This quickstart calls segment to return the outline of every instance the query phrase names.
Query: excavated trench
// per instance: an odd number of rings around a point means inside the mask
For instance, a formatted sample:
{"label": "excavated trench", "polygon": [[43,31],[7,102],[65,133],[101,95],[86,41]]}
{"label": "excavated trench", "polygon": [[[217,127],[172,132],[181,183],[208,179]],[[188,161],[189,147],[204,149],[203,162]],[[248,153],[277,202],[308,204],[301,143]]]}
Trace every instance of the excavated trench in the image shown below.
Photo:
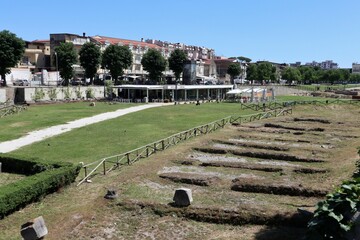
{"label": "excavated trench", "polygon": [[199,174],[194,173],[188,174],[190,173],[176,172],[173,172],[169,173],[165,173],[159,174],[159,177],[166,179],[168,179],[174,182],[178,182],[183,183],[196,185],[203,186],[209,186],[216,183],[220,181],[220,178],[216,176],[206,176]]}
{"label": "excavated trench", "polygon": [[322,197],[327,195],[328,191],[316,189],[306,188],[301,186],[290,185],[271,183],[264,183],[253,179],[235,178],[231,187],[231,190],[236,191],[244,192],[263,193],[279,195],[299,196],[308,197]]}
{"label": "excavated trench", "polygon": [[306,227],[307,223],[311,218],[312,214],[304,214],[299,211],[297,212],[269,210],[266,210],[249,206],[240,206],[235,209],[231,209],[212,207],[203,207],[191,205],[187,207],[175,207],[172,203],[166,204],[157,203],[134,200],[125,200],[116,204],[122,207],[126,210],[137,210],[146,208],[151,210],[156,214],[160,216],[176,216],[181,218],[185,218],[201,222],[206,222],[220,224],[242,225],[247,224],[270,225],[276,225],[300,227]]}
{"label": "excavated trench", "polygon": [[253,143],[249,142],[235,142],[220,140],[214,140],[215,143],[219,143],[223,144],[236,146],[250,148],[261,149],[279,151],[289,151],[289,149],[288,147],[278,146],[274,146],[270,145]]}
{"label": "excavated trench", "polygon": [[212,148],[208,147],[208,148],[204,147],[198,148],[199,147],[195,148],[192,148],[196,151],[203,152],[203,153],[222,154],[227,154],[229,153],[237,156],[241,156],[255,158],[263,159],[280,160],[294,162],[325,162],[325,161],[321,159],[311,158],[305,158],[298,156],[288,154],[272,152],[261,152],[247,151],[235,150],[231,150]]}

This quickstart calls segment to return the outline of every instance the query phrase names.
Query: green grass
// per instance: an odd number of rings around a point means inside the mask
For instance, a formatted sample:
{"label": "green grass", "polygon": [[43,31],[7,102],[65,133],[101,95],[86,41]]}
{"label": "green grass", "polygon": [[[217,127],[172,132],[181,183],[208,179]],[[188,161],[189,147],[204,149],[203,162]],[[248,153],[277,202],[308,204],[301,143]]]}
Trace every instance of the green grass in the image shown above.
{"label": "green grass", "polygon": [[15,182],[25,177],[24,175],[9,173],[1,172],[0,175],[0,186],[3,186],[9,184],[13,182]]}
{"label": "green grass", "polygon": [[187,129],[232,115],[247,114],[254,113],[250,110],[241,110],[239,104],[233,103],[208,103],[197,106],[193,104],[170,106],[144,110],[130,114],[114,119],[91,125],[78,129],[72,131],[22,148],[12,153],[28,156],[34,156],[46,159],[51,159],[55,161],[67,161],[75,163],[80,162],[90,163],[104,157],[125,152],[155,141]]}
{"label": "green grass", "polygon": [[45,105],[33,105],[27,108],[29,109],[18,114],[7,116],[0,119],[0,142],[18,138],[25,135],[28,132],[40,129],[47,127],[65,123],[77,119],[115,110],[135,106],[135,104],[115,104],[111,105],[103,102],[97,102],[95,107],[90,107],[88,102],[79,102],[75,103],[68,103]]}
{"label": "green grass", "polygon": [[315,97],[310,96],[277,96],[276,99],[277,102],[292,101],[315,101],[315,100],[319,101],[334,100],[334,98]]}

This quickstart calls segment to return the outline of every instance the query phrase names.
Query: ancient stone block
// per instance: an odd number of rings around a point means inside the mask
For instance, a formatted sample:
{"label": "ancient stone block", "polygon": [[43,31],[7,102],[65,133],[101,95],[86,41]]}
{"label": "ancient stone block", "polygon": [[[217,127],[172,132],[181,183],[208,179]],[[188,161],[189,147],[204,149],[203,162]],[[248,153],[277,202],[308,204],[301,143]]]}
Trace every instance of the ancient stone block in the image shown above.
{"label": "ancient stone block", "polygon": [[185,188],[180,188],[175,190],[175,193],[173,199],[175,207],[176,206],[182,207],[183,206],[189,206],[193,200],[192,197],[192,193],[191,189]]}
{"label": "ancient stone block", "polygon": [[31,221],[26,223],[21,226],[21,236],[22,236],[24,240],[35,240],[40,239],[49,233],[48,232],[48,231],[43,218],[42,216],[36,218]]}

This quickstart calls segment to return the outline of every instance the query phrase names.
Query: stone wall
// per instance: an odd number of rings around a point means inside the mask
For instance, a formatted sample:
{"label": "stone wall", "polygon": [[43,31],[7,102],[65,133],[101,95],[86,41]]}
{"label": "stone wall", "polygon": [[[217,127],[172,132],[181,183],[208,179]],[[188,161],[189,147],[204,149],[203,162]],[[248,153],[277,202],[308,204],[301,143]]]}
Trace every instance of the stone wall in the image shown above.
{"label": "stone wall", "polygon": [[[24,102],[44,101],[57,100],[74,99],[72,100],[79,99],[86,99],[93,98],[97,99],[104,98],[104,86],[70,86],[68,87],[30,87],[24,88]],[[91,94],[86,94],[91,91]],[[93,95],[91,96],[88,95]]]}

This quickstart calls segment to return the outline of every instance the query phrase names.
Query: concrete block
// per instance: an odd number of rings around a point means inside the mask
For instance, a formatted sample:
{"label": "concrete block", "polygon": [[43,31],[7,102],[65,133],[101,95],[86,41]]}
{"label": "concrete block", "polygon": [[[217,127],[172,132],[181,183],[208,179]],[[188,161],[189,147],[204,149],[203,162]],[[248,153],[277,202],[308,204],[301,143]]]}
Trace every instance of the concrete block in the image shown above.
{"label": "concrete block", "polygon": [[21,236],[22,236],[24,240],[35,240],[43,238],[44,236],[48,234],[48,231],[43,218],[42,216],[36,218],[31,221],[26,223],[21,226]]}
{"label": "concrete block", "polygon": [[192,197],[192,193],[191,189],[185,188],[178,188],[180,189],[176,189],[175,192],[173,199],[175,207],[176,206],[182,207],[185,206],[189,206],[193,200]]}

